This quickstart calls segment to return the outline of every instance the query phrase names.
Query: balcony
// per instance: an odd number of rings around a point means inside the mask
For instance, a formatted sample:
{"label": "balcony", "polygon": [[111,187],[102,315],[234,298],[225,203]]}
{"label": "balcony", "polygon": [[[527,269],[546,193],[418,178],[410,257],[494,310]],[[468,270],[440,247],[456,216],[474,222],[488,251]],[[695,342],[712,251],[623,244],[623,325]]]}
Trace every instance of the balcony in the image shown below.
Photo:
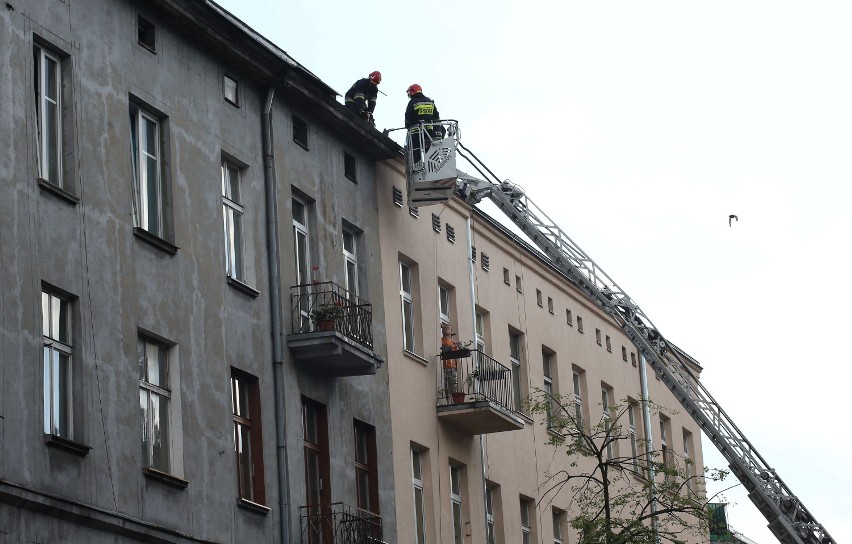
{"label": "balcony", "polygon": [[523,429],[523,420],[514,412],[515,399],[511,369],[501,364],[481,351],[464,349],[453,352],[445,352],[441,354],[437,406],[437,414],[440,420],[447,422],[471,434],[485,434]]}
{"label": "balcony", "polygon": [[374,375],[383,361],[373,350],[372,325],[372,306],[340,286],[331,282],[296,285],[291,288],[291,332],[287,337],[288,346],[295,357],[296,363],[307,371],[331,377]]}
{"label": "balcony", "polygon": [[381,517],[373,513],[342,503],[333,503],[321,505],[300,507],[301,544],[384,544],[382,540],[382,521]]}

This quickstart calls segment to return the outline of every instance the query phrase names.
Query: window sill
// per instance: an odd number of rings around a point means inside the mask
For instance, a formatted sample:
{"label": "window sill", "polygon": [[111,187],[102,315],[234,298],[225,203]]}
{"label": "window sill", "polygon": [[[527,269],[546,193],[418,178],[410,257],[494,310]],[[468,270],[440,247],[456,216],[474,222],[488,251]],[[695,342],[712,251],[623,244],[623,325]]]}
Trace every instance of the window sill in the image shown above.
{"label": "window sill", "polygon": [[310,150],[307,144],[299,141],[294,138],[293,142],[300,147],[306,151],[310,151]]}
{"label": "window sill", "polygon": [[270,512],[270,508],[261,504],[242,498],[237,499],[237,504],[240,508],[259,514],[266,516]]}
{"label": "window sill", "polygon": [[428,366],[429,361],[410,351],[403,349],[403,354],[407,357],[412,359],[424,366]]}
{"label": "window sill", "polygon": [[75,195],[60,187],[42,178],[37,178],[37,182],[41,190],[53,195],[70,204],[75,205],[79,204],[79,198]]}
{"label": "window sill", "polygon": [[82,457],[86,456],[92,448],[74,441],[56,435],[46,434],[44,437],[44,442],[46,446],[63,450]]}
{"label": "window sill", "polygon": [[155,247],[172,255],[176,255],[179,248],[171,243],[155,235],[140,227],[134,227],[133,234],[139,239]]}
{"label": "window sill", "polygon": [[147,478],[158,481],[179,489],[184,489],[188,486],[189,482],[177,477],[149,467],[142,467],[143,475]]}
{"label": "window sill", "polygon": [[226,276],[226,280],[229,285],[239,291],[253,298],[258,297],[260,293],[255,289],[239,280],[230,276]]}

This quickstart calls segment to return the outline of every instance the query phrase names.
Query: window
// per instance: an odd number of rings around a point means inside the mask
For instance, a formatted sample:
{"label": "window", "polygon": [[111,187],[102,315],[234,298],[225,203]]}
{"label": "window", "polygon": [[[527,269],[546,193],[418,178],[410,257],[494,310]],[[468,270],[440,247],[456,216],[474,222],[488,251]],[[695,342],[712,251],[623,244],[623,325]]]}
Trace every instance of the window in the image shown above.
{"label": "window", "polygon": [[461,468],[450,465],[450,494],[453,519],[453,524],[454,544],[464,544],[464,523],[462,507],[461,476]]}
{"label": "window", "polygon": [[[329,457],[327,415],[326,406],[303,397],[303,439],[304,449],[306,505],[310,507],[311,516],[321,513],[318,506],[330,503],[331,491],[331,481],[329,475]],[[316,539],[310,542],[317,542],[320,536],[316,535]]]}
{"label": "window", "polygon": [[570,309],[566,309],[566,322],[569,326],[573,326],[573,319],[572,312]]}
{"label": "window", "polygon": [[296,276],[297,284],[305,284],[310,283],[312,279],[310,276],[311,267],[310,260],[310,235],[308,223],[308,205],[307,201],[295,196],[292,199],[293,231],[294,237]]}
{"label": "window", "polygon": [[685,429],[682,430],[683,446],[684,468],[684,474],[687,479],[687,490],[689,494],[695,493],[695,483],[694,479],[695,475],[695,468],[694,461],[692,458],[693,442],[691,433]]}
{"label": "window", "polygon": [[627,362],[627,348],[624,346],[623,345],[621,349],[622,353],[622,358],[624,362]]}
{"label": "window", "polygon": [[402,191],[398,188],[394,186],[392,190],[393,201],[395,205],[399,207],[403,207],[403,196]]}
{"label": "window", "polygon": [[239,88],[237,80],[226,74],[223,81],[224,93],[224,97],[226,101],[235,106],[239,107]]}
{"label": "window", "polygon": [[554,355],[552,351],[542,348],[543,372],[544,380],[543,385],[543,389],[547,396],[548,402],[546,414],[547,422],[547,426],[549,429],[553,427],[552,423],[553,413],[558,407],[556,400],[552,398],[556,392],[554,388],[554,380],[553,371],[555,366],[553,363]]}
{"label": "window", "polygon": [[422,471],[422,453],[419,449],[411,448],[412,472],[412,483],[414,496],[415,522],[415,544],[426,544],[425,506],[424,495],[424,481]]}
{"label": "window", "polygon": [[614,440],[617,434],[609,430],[613,422],[611,421],[612,395],[613,397],[612,388],[602,382],[601,387],[602,420],[607,426],[607,431],[605,436],[606,446],[606,456],[607,460],[611,460],[614,455]]}
{"label": "window", "polygon": [[512,371],[514,409],[517,411],[522,411],[522,400],[524,396],[522,389],[522,383],[521,344],[521,334],[511,331],[509,332],[510,359]]}
{"label": "window", "polygon": [[223,199],[224,229],[226,260],[226,275],[240,281],[245,281],[244,247],[243,234],[243,221],[244,209],[241,203],[241,196],[240,191],[241,187],[239,167],[223,159],[221,168]]}
{"label": "window", "polygon": [[440,216],[434,213],[433,213],[431,217],[433,231],[440,233],[441,231],[441,223]]}
{"label": "window", "polygon": [[515,276],[515,281],[516,289],[518,293],[523,293],[523,288],[520,274]]}
{"label": "window", "polygon": [[639,470],[639,455],[637,438],[636,409],[637,404],[634,401],[630,400],[627,407],[629,426],[629,437],[631,446],[632,462],[634,470],[638,472]]}
{"label": "window", "polygon": [[572,373],[573,399],[574,407],[574,426],[578,428],[583,425],[583,389],[584,373],[575,367]]}
{"label": "window", "polygon": [[377,465],[376,438],[374,427],[356,420],[354,424],[355,446],[355,464],[357,507],[375,513],[379,512]]}
{"label": "window", "polygon": [[308,151],[309,148],[308,141],[308,126],[305,120],[293,115],[292,119],[293,135],[293,141]]}
{"label": "window", "polygon": [[162,151],[163,147],[162,122],[158,117],[136,105],[131,103],[130,110],[132,160],[133,166],[135,227],[136,226],[159,238],[165,238],[164,210],[165,206],[165,186],[162,163]]}
{"label": "window", "polygon": [[[660,415],[660,433],[661,455],[661,463],[667,466],[670,465],[671,459],[671,453],[669,449],[668,439],[670,424],[669,420],[664,416]],[[668,481],[670,477],[667,473],[664,478]]]}
{"label": "window", "polygon": [[64,187],[62,157],[63,132],[62,119],[64,106],[62,102],[62,76],[61,61],[58,56],[42,47],[34,45],[34,84],[38,165],[38,174],[40,178],[59,187]]}
{"label": "window", "polygon": [[231,389],[234,430],[234,440],[238,479],[238,488],[239,498],[258,504],[265,504],[262,429],[260,415],[260,402],[258,378],[232,368],[231,377]]}
{"label": "window", "polygon": [[596,342],[598,345],[602,345],[601,330],[596,328],[595,331]]}
{"label": "window", "polygon": [[547,297],[547,302],[548,310],[550,314],[554,314],[554,305],[552,297]]}
{"label": "window", "polygon": [[542,293],[540,289],[536,289],[536,302],[539,307],[543,307]]}
{"label": "window", "polygon": [[577,328],[578,332],[583,333],[584,333],[583,318],[579,316],[577,316]]}
{"label": "window", "polygon": [[606,349],[608,352],[612,352],[611,337],[608,335],[605,336],[605,341]]}
{"label": "window", "polygon": [[531,544],[534,542],[533,533],[533,518],[531,514],[533,507],[532,500],[524,498],[520,498],[520,516],[521,528],[522,544]]}
{"label": "window", "polygon": [[565,523],[566,517],[565,511],[558,509],[554,507],[552,511],[554,544],[562,544],[566,541],[563,539],[563,527]]}
{"label": "window", "polygon": [[414,309],[414,301],[412,287],[412,274],[411,267],[404,262],[400,261],[399,265],[400,269],[400,292],[402,312],[403,348],[407,351],[415,353]]}
{"label": "window", "polygon": [[344,152],[344,174],[346,178],[353,182],[357,182],[357,162],[355,157],[348,152]]}
{"label": "window", "polygon": [[447,240],[451,243],[455,243],[456,239],[455,235],[455,231],[454,227],[448,224],[446,226],[446,232]]}
{"label": "window", "polygon": [[137,15],[137,39],[139,44],[152,52],[156,52],[156,30],[154,25],[149,21],[140,15]]}
{"label": "window", "polygon": [[503,280],[506,285],[511,285],[510,278],[510,273],[508,269],[507,268],[503,268]]}
{"label": "window", "polygon": [[486,348],[486,338],[485,333],[486,329],[486,325],[485,321],[486,317],[484,312],[477,308],[475,311],[475,348],[481,352],[485,352]]}
{"label": "window", "polygon": [[360,292],[359,288],[358,271],[358,254],[357,249],[360,235],[352,228],[344,225],[343,230],[343,252],[345,267],[345,278],[346,282],[345,287],[351,295],[357,296]]}
{"label": "window", "polygon": [[495,490],[492,484],[487,483],[486,486],[485,499],[486,521],[486,544],[495,544],[495,529],[494,506],[494,498]]}
{"label": "window", "polygon": [[43,400],[44,410],[44,433],[69,439],[72,437],[72,357],[73,353],[72,338],[73,329],[70,301],[48,292],[42,291],[43,358],[44,394]]}
{"label": "window", "polygon": [[450,297],[449,288],[439,284],[438,289],[439,307],[440,321],[442,325],[450,325]]}
{"label": "window", "polygon": [[164,473],[169,473],[171,468],[170,447],[170,406],[171,398],[169,358],[169,348],[165,345],[145,337],[140,337],[138,344],[138,357],[140,396],[141,442],[143,459],[146,467],[152,468]]}

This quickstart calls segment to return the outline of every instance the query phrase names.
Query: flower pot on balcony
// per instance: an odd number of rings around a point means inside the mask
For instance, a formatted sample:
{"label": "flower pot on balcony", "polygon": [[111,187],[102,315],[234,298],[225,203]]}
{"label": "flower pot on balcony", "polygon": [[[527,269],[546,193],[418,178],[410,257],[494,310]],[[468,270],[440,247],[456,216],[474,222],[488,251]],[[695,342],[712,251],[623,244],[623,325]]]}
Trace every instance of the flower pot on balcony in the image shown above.
{"label": "flower pot on balcony", "polygon": [[448,360],[462,358],[466,358],[471,356],[471,350],[466,348],[459,349],[442,351],[440,354],[440,358],[443,360]]}
{"label": "flower pot on balcony", "polygon": [[317,321],[317,331],[334,331],[334,319],[321,319]]}
{"label": "flower pot on balcony", "polygon": [[458,404],[466,402],[465,401],[466,394],[463,392],[452,392],[451,395],[454,404]]}

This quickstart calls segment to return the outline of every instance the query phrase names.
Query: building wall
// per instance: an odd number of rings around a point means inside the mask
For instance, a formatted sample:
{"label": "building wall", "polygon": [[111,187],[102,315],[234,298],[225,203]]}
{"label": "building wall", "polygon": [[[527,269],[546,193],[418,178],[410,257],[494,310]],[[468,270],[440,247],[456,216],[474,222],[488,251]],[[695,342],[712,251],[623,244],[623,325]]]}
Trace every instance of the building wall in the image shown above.
{"label": "building wall", "polygon": [[[355,504],[353,418],[375,426],[377,443],[389,443],[386,368],[374,376],[331,379],[304,371],[285,348],[283,359],[285,412],[276,418],[271,330],[261,117],[269,87],[279,90],[273,105],[285,337],[290,330],[289,286],[295,283],[290,198],[292,186],[315,199],[314,251],[322,278],[342,283],[341,218],[362,230],[361,278],[363,298],[373,297],[375,350],[384,346],[380,272],[372,267],[378,252],[373,155],[351,141],[352,127],[346,133],[285,96],[277,80],[263,78],[265,57],[254,65],[235,62],[238,53],[251,57],[264,48],[225,24],[225,31],[240,38],[218,50],[185,12],[201,12],[201,25],[222,19],[190,2],[12,0],[0,9],[2,118],[0,175],[5,191],[0,203],[0,256],[5,284],[0,293],[0,534],[12,541],[121,542],[134,539],[176,542],[279,542],[278,433],[286,433],[289,531],[293,541],[299,541],[299,508],[305,501],[301,395],[329,406],[332,500]],[[71,302],[73,431],[64,449],[44,434],[41,290],[53,289]],[[171,374],[171,465],[166,476],[151,476],[141,450],[139,336],[167,344]],[[159,159],[166,174],[164,234],[153,238],[134,229],[130,110],[135,103],[159,117],[164,135]],[[238,502],[230,380],[233,367],[258,379],[265,497],[260,508]],[[38,180],[34,88],[34,43],[61,58],[64,191]],[[223,236],[221,162],[224,157],[240,166],[247,273],[241,283],[226,280]],[[380,507],[386,531],[395,532],[390,458],[378,457]],[[308,121],[311,143],[309,152],[292,143],[292,113]],[[139,15],[157,27],[155,54],[136,41]],[[226,73],[240,83],[239,108],[223,99],[223,78]],[[358,160],[358,184],[343,177],[343,150]],[[268,68],[284,74],[286,66]]]}
{"label": "building wall", "polygon": [[[601,384],[612,388],[611,404],[626,398],[641,399],[639,369],[636,351],[619,327],[554,270],[483,214],[474,213],[458,200],[418,209],[419,217],[414,217],[403,199],[402,206],[394,204],[393,187],[405,191],[405,180],[399,163],[382,165],[379,190],[384,274],[388,279],[398,272],[398,261],[407,261],[415,271],[414,288],[417,339],[413,355],[403,349],[402,326],[388,327],[388,349],[399,541],[414,541],[414,507],[410,454],[412,446],[422,452],[428,542],[453,542],[449,465],[462,467],[462,495],[466,542],[485,541],[485,509],[483,495],[483,451],[487,484],[493,487],[497,542],[517,542],[521,535],[520,498],[534,501],[533,541],[553,542],[552,507],[572,512],[569,490],[545,496],[547,474],[572,469],[569,460],[546,443],[551,436],[539,415],[534,419],[522,413],[523,429],[483,435],[471,435],[439,420],[436,414],[436,391],[440,386],[438,284],[452,288],[450,320],[461,341],[474,339],[467,231],[470,220],[471,241],[477,253],[473,283],[476,309],[484,314],[485,352],[510,368],[509,331],[521,334],[522,392],[524,396],[544,387],[542,349],[553,353],[552,371],[555,392],[569,396],[572,392],[572,369],[582,368],[586,395],[584,416],[596,422],[601,416]],[[702,468],[700,430],[686,413],[673,413],[667,447],[682,454],[682,431],[692,432],[694,449],[689,456]],[[384,300],[389,324],[400,322],[399,278],[396,286],[389,280]],[[649,375],[650,399],[676,411],[680,406],[660,381]],[[652,430],[655,449],[660,449],[659,417],[653,416]],[[566,524],[562,530],[566,542],[576,541]],[[448,241],[447,229],[453,227],[455,243]],[[596,328],[601,330],[601,344],[596,341]],[[622,359],[622,345],[627,349],[627,362]],[[438,215],[439,228],[437,232],[432,214]],[[537,290],[541,291],[542,305],[537,304]],[[579,332],[578,317],[583,319],[583,332]],[[504,280],[504,267],[508,272],[508,285]],[[570,325],[565,310],[571,310]]]}

